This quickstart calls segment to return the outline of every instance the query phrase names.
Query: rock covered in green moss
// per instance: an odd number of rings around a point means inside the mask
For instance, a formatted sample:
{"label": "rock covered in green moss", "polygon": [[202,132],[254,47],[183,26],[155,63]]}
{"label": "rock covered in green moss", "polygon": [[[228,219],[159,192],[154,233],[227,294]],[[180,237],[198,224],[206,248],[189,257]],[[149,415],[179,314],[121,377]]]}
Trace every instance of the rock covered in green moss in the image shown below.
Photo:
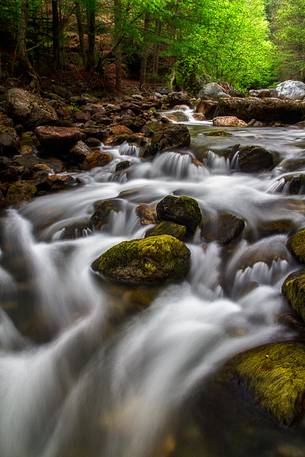
{"label": "rock covered in green moss", "polygon": [[285,342],[267,345],[252,349],[237,356],[229,363],[230,371],[247,390],[258,404],[262,408],[274,417],[279,422],[286,425],[290,425],[298,421],[303,417],[305,410],[304,395],[305,397],[305,346],[294,342]]}
{"label": "rock covered in green moss", "polygon": [[170,235],[176,237],[177,239],[184,240],[186,236],[187,232],[186,226],[178,224],[172,222],[162,221],[157,225],[146,232],[145,237],[154,236],[166,235]]}
{"label": "rock covered in green moss", "polygon": [[185,196],[181,196],[177,197],[172,195],[168,195],[160,201],[157,205],[157,214],[158,220],[163,221],[167,221],[186,226],[188,234],[189,235],[193,234],[198,226],[201,224],[202,214],[199,206],[196,200],[190,197]]}
{"label": "rock covered in green moss", "polygon": [[287,299],[289,303],[294,310],[303,320],[305,323],[305,270],[300,270],[302,271],[297,271],[289,275],[285,280],[282,287],[282,293]]}
{"label": "rock covered in green moss", "polygon": [[290,237],[289,238],[287,244],[287,246],[290,251],[300,262],[305,263],[305,229],[302,229]]}
{"label": "rock covered in green moss", "polygon": [[164,235],[150,237],[143,239],[127,241],[122,242],[112,247],[93,262],[92,268],[107,278],[117,281],[133,284],[154,284],[182,279],[186,276],[190,268],[191,253],[184,243],[170,235]]}

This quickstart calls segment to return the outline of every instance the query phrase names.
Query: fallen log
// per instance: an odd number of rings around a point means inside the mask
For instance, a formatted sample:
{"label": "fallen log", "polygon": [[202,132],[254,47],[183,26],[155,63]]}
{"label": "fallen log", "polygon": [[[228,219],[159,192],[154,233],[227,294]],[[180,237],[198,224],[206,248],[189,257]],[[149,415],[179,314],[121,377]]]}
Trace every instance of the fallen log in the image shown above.
{"label": "fallen log", "polygon": [[290,100],[286,100],[274,98],[258,98],[254,97],[238,98],[226,98],[228,97],[219,99],[217,110],[217,116],[235,116],[247,122],[251,121],[253,119],[270,124],[270,123],[279,122],[289,124],[294,124],[305,119],[305,101]]}

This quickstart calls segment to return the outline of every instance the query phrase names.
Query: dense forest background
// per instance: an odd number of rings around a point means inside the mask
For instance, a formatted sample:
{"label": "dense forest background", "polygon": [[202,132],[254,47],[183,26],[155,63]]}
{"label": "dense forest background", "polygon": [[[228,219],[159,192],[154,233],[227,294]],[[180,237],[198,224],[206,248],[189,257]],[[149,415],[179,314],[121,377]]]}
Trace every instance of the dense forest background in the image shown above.
{"label": "dense forest background", "polygon": [[73,75],[73,80],[88,80],[92,87],[112,87],[118,90],[129,80],[138,81],[140,88],[148,84],[164,84],[195,91],[204,81],[219,81],[226,82],[241,90],[261,86],[266,86],[284,79],[304,79],[305,61],[305,0],[0,0],[0,75],[2,79],[12,76],[19,77],[27,75],[31,81],[38,80],[38,75],[55,76]]}

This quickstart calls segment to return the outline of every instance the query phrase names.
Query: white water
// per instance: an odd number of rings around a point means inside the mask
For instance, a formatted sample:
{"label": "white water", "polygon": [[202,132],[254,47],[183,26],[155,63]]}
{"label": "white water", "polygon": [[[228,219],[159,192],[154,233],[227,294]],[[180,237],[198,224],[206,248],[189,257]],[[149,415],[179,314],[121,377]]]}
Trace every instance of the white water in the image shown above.
{"label": "white water", "polygon": [[[264,220],[271,221],[288,217],[300,226],[304,224],[304,208],[299,208],[300,197],[293,198],[277,194],[272,175],[249,176],[236,172],[221,158],[211,151],[201,167],[194,163],[194,152],[168,152],[149,162],[141,162],[137,150],[124,145],[119,149],[112,149],[114,160],[109,166],[81,175],[84,185],[71,191],[37,199],[18,212],[11,210],[4,221],[0,262],[0,297],[3,303],[0,319],[0,457],[150,457],[157,452],[163,440],[178,421],[185,403],[197,387],[204,384],[206,377],[233,354],[258,344],[291,336],[286,329],[278,324],[278,317],[284,308],[280,290],[283,279],[295,266],[285,247],[287,235],[278,235],[255,241],[257,224]],[[225,255],[216,242],[204,246],[198,232],[189,246],[192,254],[192,271],[183,283],[166,287],[147,310],[128,320],[112,333],[109,327],[109,319],[113,312],[109,293],[90,271],[90,264],[95,258],[111,246],[123,240],[142,237],[149,226],[142,227],[136,215],[137,204],[155,202],[170,193],[195,197],[204,211],[226,210],[244,218],[250,239],[240,241],[233,252]],[[63,228],[92,215],[94,202],[119,196],[124,200],[122,211],[113,214],[109,223],[98,234],[86,230],[83,237],[72,240],[61,240]],[[46,330],[46,342],[30,337],[16,317],[24,309]],[[283,130],[268,129],[267,142],[273,137],[273,146],[283,147]],[[116,163],[127,159],[133,161],[133,167],[114,179]],[[287,156],[293,156],[293,143],[298,144],[299,132],[290,128],[287,133],[290,143]],[[244,141],[244,130],[233,129],[236,143]],[[258,129],[257,136],[262,143],[265,135]],[[214,144],[206,144],[208,150]]]}

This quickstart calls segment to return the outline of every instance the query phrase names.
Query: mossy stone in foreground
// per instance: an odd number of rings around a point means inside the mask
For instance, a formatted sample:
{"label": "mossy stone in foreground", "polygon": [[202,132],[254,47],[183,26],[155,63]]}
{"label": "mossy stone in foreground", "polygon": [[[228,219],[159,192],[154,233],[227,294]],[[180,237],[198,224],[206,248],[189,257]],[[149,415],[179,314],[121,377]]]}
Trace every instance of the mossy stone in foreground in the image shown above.
{"label": "mossy stone in foreground", "polygon": [[285,280],[282,287],[282,293],[287,299],[289,303],[294,310],[303,320],[305,323],[305,270],[301,270],[293,273],[288,276]]}
{"label": "mossy stone in foreground", "polygon": [[238,378],[259,405],[282,424],[290,425],[298,421],[303,417],[305,409],[305,346],[292,342],[286,342],[267,345],[250,350],[235,357],[229,364],[231,373]]}
{"label": "mossy stone in foreground", "polygon": [[175,237],[178,239],[183,240],[186,238],[187,230],[185,226],[171,222],[164,221],[159,223],[159,224],[152,228],[147,231],[145,237],[154,236],[166,235],[170,235]]}
{"label": "mossy stone in foreground", "polygon": [[190,197],[185,196],[181,196],[177,197],[172,195],[169,195],[164,198],[158,203],[156,208],[157,212],[157,216],[160,221],[168,221],[183,225],[187,227],[188,234],[193,234],[198,226],[201,224],[202,218],[202,214],[199,206],[196,200]]}
{"label": "mossy stone in foreground", "polygon": [[92,268],[108,278],[117,281],[133,284],[158,284],[169,280],[173,281],[183,279],[190,269],[190,252],[183,242],[172,236],[168,235],[147,237],[145,239],[126,241],[112,247],[93,262]]}
{"label": "mossy stone in foreground", "polygon": [[287,244],[287,246],[290,251],[300,262],[305,263],[305,229],[301,229],[296,233],[289,238]]}

